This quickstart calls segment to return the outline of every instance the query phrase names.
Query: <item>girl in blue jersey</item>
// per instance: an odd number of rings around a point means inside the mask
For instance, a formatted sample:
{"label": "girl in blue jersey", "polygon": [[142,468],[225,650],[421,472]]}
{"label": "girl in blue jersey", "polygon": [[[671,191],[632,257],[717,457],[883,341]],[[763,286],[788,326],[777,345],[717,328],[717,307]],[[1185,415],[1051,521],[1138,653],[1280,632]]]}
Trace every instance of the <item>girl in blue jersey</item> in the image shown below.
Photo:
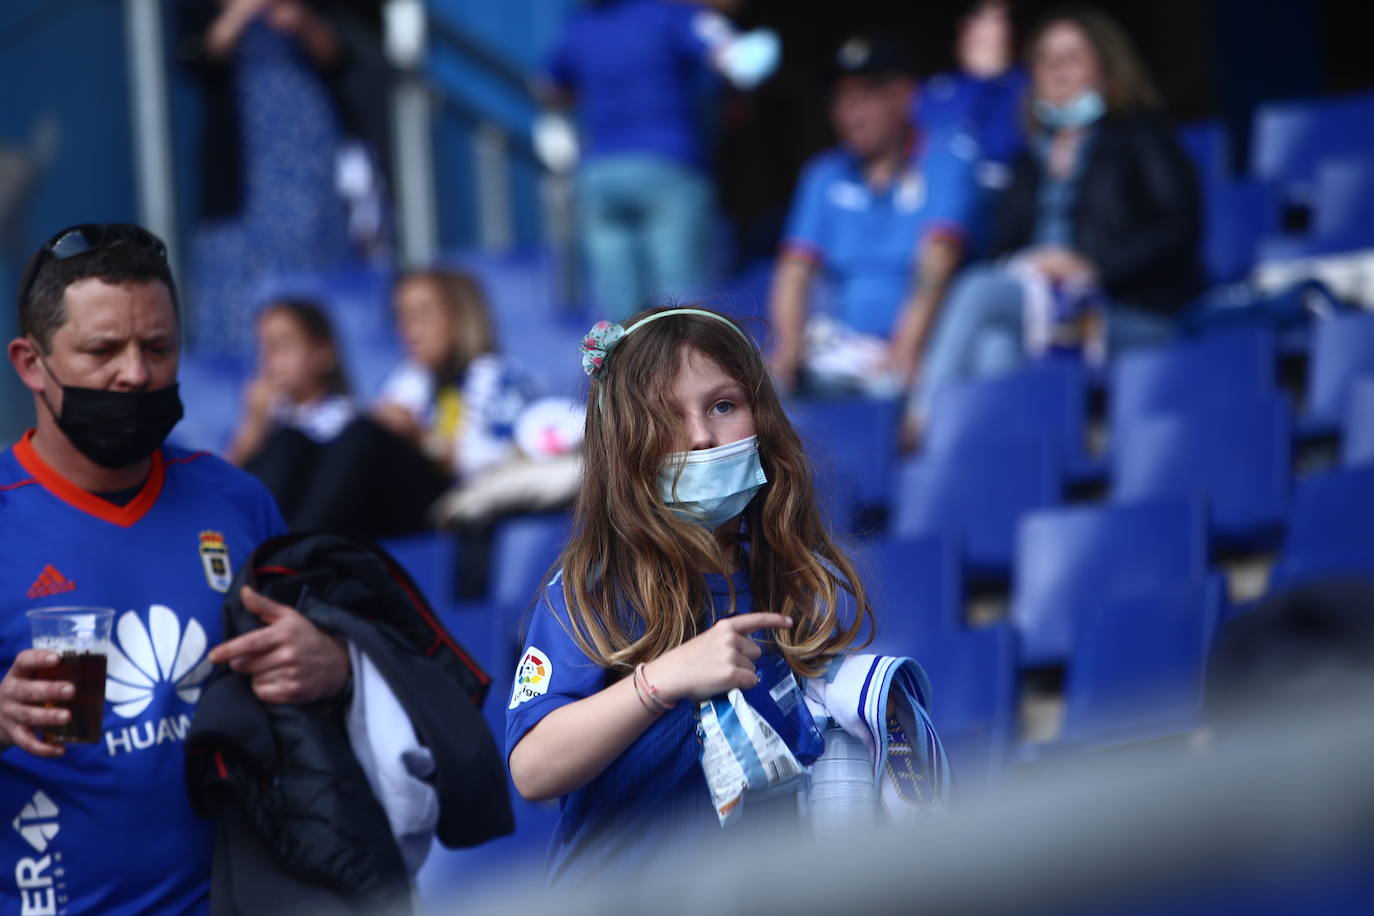
{"label": "girl in blue jersey", "polygon": [[509,705],[507,733],[510,771],[518,791],[529,800],[560,798],[561,811],[550,854],[553,880],[565,880],[604,866],[628,867],[662,855],[669,844],[684,850],[719,827],[699,761],[694,701],[756,684],[755,661],[763,652],[779,652],[799,676],[816,676],[858,640],[872,614],[853,567],[826,531],[814,495],[809,465],[755,345],[731,319],[700,308],[668,308],[641,313],[623,327],[602,322],[583,341],[583,364],[592,378],[587,407],[584,482],[577,499],[575,528],[554,576],[534,610]]}

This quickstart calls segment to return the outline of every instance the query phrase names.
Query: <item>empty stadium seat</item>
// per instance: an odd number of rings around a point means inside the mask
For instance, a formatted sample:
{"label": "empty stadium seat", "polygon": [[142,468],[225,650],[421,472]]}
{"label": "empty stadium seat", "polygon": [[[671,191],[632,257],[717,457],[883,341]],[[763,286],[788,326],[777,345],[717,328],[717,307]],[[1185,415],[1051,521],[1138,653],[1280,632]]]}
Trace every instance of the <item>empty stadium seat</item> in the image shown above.
{"label": "empty stadium seat", "polygon": [[186,352],[181,357],[178,373],[180,392],[186,414],[169,435],[169,442],[183,448],[208,450],[222,453],[228,446],[239,418],[242,402],[241,392],[252,371],[252,363],[246,359],[230,356],[199,356]]}
{"label": "empty stadium seat", "polygon": [[1342,443],[1342,464],[1348,467],[1374,464],[1374,373],[1357,379],[1350,387],[1347,395],[1341,439]]}
{"label": "empty stadium seat", "polygon": [[896,463],[896,437],[902,404],[898,401],[856,397],[791,401],[784,405],[805,446],[817,476],[817,487],[823,500],[831,499],[839,510],[832,521],[840,528],[848,529],[853,519],[852,511],[888,506],[891,496],[893,469]]}
{"label": "empty stadium seat", "polygon": [[1215,407],[1222,408],[1276,394],[1276,341],[1273,329],[1255,324],[1224,328],[1162,347],[1136,350],[1122,355],[1112,367],[1109,394],[1112,432],[1132,419],[1154,413]]}
{"label": "empty stadium seat", "polygon": [[1362,93],[1324,99],[1274,102],[1261,106],[1255,113],[1252,138],[1250,171],[1257,178],[1283,185],[1299,185],[1312,179],[1317,165],[1322,159],[1366,153],[1374,147],[1374,94]]}
{"label": "empty stadium seat", "polygon": [[1374,314],[1361,312],[1330,317],[1315,324],[1308,374],[1306,411],[1302,419],[1302,430],[1308,434],[1332,433],[1338,429],[1346,408],[1347,392],[1360,376],[1374,373]]}
{"label": "empty stadium seat", "polygon": [[1113,495],[1119,502],[1196,493],[1207,498],[1209,530],[1222,548],[1243,550],[1276,546],[1287,516],[1292,458],[1291,437],[1292,431],[1291,408],[1285,399],[1273,395],[1250,402],[1242,401],[1227,407],[1147,415],[1124,423],[1117,429],[1112,450]]}
{"label": "empty stadium seat", "polygon": [[1006,762],[1016,727],[1016,659],[1014,631],[1005,624],[970,629],[962,623],[963,597],[957,550],[950,539],[936,536],[907,539],[884,538],[867,541],[854,557],[870,597],[877,622],[876,640],[862,651],[914,657],[928,673],[932,687],[932,718],[951,761],[956,789],[980,789],[994,783]]}
{"label": "empty stadium seat", "polygon": [[1202,259],[1209,281],[1215,285],[1243,281],[1251,272],[1260,258],[1261,241],[1277,230],[1279,223],[1279,208],[1270,186],[1255,181],[1230,180],[1203,188],[1203,215]]}
{"label": "empty stadium seat", "polygon": [[1083,607],[1111,596],[1133,594],[1185,582],[1205,574],[1208,560],[1204,511],[1199,499],[1176,498],[1121,505],[1043,510],[1023,518],[1018,534],[1011,617],[1020,635],[1023,664],[1032,666],[1060,663],[1070,655],[1074,622]]}
{"label": "empty stadium seat", "polygon": [[1018,521],[1026,512],[1058,504],[1063,500],[1064,475],[1058,451],[1045,435],[1005,439],[996,444],[988,439],[984,448],[930,454],[906,461],[899,470],[892,529],[899,538],[940,532],[959,539],[967,570],[976,578],[1005,580],[1011,570]]}
{"label": "empty stadium seat", "polygon": [[1088,378],[1084,366],[1073,361],[1048,362],[993,378],[947,384],[936,393],[923,439],[923,449],[927,454],[960,453],[992,443],[996,447],[1009,437],[1047,437],[1054,445],[1066,470],[1074,480],[1099,476],[1101,468],[1087,453],[1085,428],[1088,399]]}
{"label": "empty stadium seat", "polygon": [[1374,577],[1374,467],[1368,466],[1315,473],[1298,479],[1295,485],[1291,515],[1281,554],[1271,577],[1271,586],[1289,585],[1325,576],[1346,576]]}
{"label": "empty stadium seat", "polygon": [[1062,743],[1084,745],[1107,744],[1147,739],[1186,731],[1200,724],[1203,680],[1208,650],[1217,628],[1226,588],[1222,577],[1211,575],[1165,588],[1121,596],[1107,596],[1085,605],[1075,622],[1073,653],[1067,670]]}
{"label": "empty stadium seat", "polygon": [[871,651],[897,655],[909,655],[920,660],[926,654],[922,645],[926,633],[937,628],[954,628],[962,625],[963,593],[957,546],[951,538],[939,535],[912,538],[890,537],[870,539],[855,553],[854,558],[874,612],[877,628]]}

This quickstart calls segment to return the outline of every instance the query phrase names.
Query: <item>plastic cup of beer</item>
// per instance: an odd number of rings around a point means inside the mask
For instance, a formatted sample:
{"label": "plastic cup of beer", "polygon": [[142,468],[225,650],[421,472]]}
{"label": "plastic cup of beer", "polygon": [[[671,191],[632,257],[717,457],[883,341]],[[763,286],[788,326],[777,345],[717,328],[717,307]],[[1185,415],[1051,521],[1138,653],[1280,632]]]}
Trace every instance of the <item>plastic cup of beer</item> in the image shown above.
{"label": "plastic cup of beer", "polygon": [[114,609],[99,607],[48,607],[28,611],[33,648],[56,652],[61,659],[56,667],[43,669],[36,675],[39,679],[69,682],[75,687],[74,696],[69,700],[45,704],[50,707],[67,708],[72,715],[66,724],[42,728],[44,740],[50,743],[94,743],[100,741],[104,712],[107,659],[111,646],[111,631]]}

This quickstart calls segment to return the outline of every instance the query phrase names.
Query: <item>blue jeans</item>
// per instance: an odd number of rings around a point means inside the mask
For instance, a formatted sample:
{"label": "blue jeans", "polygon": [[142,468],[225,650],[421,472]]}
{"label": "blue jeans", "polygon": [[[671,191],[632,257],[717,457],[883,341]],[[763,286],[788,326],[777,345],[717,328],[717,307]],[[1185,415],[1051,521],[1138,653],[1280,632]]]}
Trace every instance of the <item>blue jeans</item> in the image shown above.
{"label": "blue jeans", "polygon": [[653,155],[623,154],[594,158],[579,173],[580,227],[587,258],[595,309],[619,319],[666,298],[681,299],[692,296],[706,280],[713,192],[708,176],[689,165]]}
{"label": "blue jeans", "polygon": [[[1023,287],[1013,274],[997,266],[975,266],[965,271],[948,294],[934,337],[927,349],[914,405],[921,416],[927,416],[937,390],[943,385],[963,378],[984,378],[1008,372],[1024,364],[1026,359],[1023,343]],[[1175,334],[1176,323],[1167,315],[1109,302],[1106,307],[1107,351],[1110,356],[1131,348],[1167,342]]]}

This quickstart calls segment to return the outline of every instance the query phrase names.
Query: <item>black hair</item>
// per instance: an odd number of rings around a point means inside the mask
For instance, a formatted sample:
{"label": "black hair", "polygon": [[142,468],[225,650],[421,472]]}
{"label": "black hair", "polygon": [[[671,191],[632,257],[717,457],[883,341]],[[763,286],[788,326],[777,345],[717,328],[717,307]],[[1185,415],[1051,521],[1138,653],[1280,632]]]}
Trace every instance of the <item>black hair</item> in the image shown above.
{"label": "black hair", "polygon": [[115,238],[86,251],[60,259],[52,256],[45,245],[29,259],[22,276],[18,304],[18,328],[20,335],[33,337],[45,353],[50,352],[52,335],[66,323],[64,296],[68,287],[83,279],[96,278],[113,285],[136,283],[161,282],[168,290],[176,317],[180,323],[178,296],[170,268],[162,253],[151,248]]}

